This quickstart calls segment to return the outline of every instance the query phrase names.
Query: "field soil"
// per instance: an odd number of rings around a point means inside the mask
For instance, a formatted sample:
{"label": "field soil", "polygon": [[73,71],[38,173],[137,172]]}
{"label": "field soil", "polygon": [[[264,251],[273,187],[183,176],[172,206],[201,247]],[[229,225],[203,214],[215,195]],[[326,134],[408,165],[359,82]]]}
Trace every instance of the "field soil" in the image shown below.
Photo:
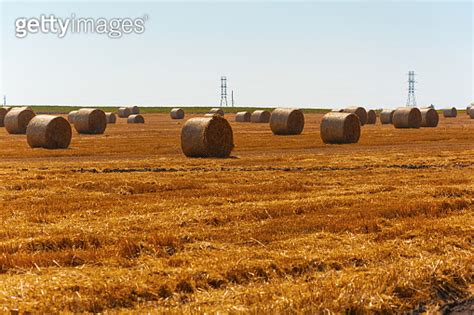
{"label": "field soil", "polygon": [[474,292],[474,122],[463,113],[456,118],[440,118],[439,128],[404,130],[381,124],[364,126],[359,144],[324,145],[319,134],[320,113],[307,113],[304,132],[298,136],[273,136],[267,124],[235,123],[233,113],[227,116],[233,128],[236,147],[229,159],[193,159],[184,157],[180,148],[180,131],[185,121],[171,120],[167,114],[144,114],[146,124],[130,126],[121,118],[116,125],[109,125],[104,135],[79,135],[74,132],[70,149],[53,151],[28,148],[25,135],[10,135],[0,128],[0,311],[72,312],[170,312],[174,313],[221,312],[283,313],[300,312],[389,312],[455,310],[458,304],[469,310]]}

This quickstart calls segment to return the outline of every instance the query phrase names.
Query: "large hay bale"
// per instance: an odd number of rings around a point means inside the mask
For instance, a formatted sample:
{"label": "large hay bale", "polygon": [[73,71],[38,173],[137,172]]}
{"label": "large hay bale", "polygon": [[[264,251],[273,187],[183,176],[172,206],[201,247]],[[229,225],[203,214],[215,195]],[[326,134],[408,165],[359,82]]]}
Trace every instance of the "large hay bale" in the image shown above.
{"label": "large hay bale", "polygon": [[119,108],[117,113],[118,115],[118,117],[123,118],[128,118],[131,114],[131,109],[127,107],[123,107]]}
{"label": "large hay bale", "polygon": [[221,108],[213,108],[207,113],[210,114],[217,114],[221,116],[224,116],[225,113],[224,112]]}
{"label": "large hay bale", "polygon": [[185,113],[183,109],[179,108],[174,108],[170,111],[170,115],[171,119],[184,119],[185,115]]}
{"label": "large hay bale", "polygon": [[25,107],[16,107],[18,108],[13,108],[9,111],[7,113],[4,118],[4,125],[8,133],[13,134],[25,134],[28,125],[32,118],[35,117],[35,113],[29,108]]}
{"label": "large hay bale", "polygon": [[470,110],[472,106],[473,105],[468,105],[466,108],[466,114],[469,115],[470,115]]}
{"label": "large hay bale", "polygon": [[74,126],[77,132],[81,134],[103,134],[107,126],[107,120],[105,112],[99,109],[91,109],[81,109],[75,114],[74,119]]}
{"label": "large hay bale", "polygon": [[351,113],[345,113],[331,112],[324,115],[321,122],[320,129],[320,134],[322,139],[324,143],[336,144],[353,143],[357,143],[360,137],[361,128],[360,123],[359,117],[355,114]]}
{"label": "large hay bale", "polygon": [[270,123],[270,127],[274,135],[298,135],[303,131],[304,127],[304,115],[302,111],[298,109],[288,109],[280,108],[274,110],[271,114]]}
{"label": "large hay bale", "polygon": [[127,120],[127,123],[130,124],[141,124],[145,123],[144,117],[142,115],[138,114],[136,115],[130,115]]}
{"label": "large hay bale", "polygon": [[422,115],[421,127],[437,127],[439,121],[439,117],[438,113],[435,109],[431,108],[423,108],[425,109],[420,109],[421,117]]}
{"label": "large hay bale", "polygon": [[394,111],[395,110],[385,109],[383,110],[382,110],[380,114],[380,118],[381,124],[392,124]]}
{"label": "large hay bale", "polygon": [[73,124],[74,122],[74,117],[77,113],[77,109],[76,111],[73,111],[69,112],[67,119],[69,123]]}
{"label": "large hay bale", "polygon": [[271,114],[269,111],[263,110],[255,110],[251,115],[251,122],[254,123],[268,123],[270,120]]}
{"label": "large hay bale", "polygon": [[245,112],[240,112],[236,113],[235,117],[235,121],[238,122],[250,122],[251,118],[251,113],[247,111],[243,111]]}
{"label": "large hay bale", "polygon": [[130,113],[132,115],[138,115],[140,112],[140,110],[138,106],[131,106],[133,107],[129,107]]}
{"label": "large hay bale", "polygon": [[367,120],[366,124],[376,124],[377,116],[375,111],[373,110],[368,110],[367,113]]}
{"label": "large hay bale", "polygon": [[107,124],[115,124],[117,119],[116,115],[114,114],[116,113],[110,112],[105,112],[106,116]]}
{"label": "large hay bale", "polygon": [[199,117],[188,120],[183,126],[181,134],[181,146],[184,154],[189,157],[219,157],[223,158],[229,156],[234,146],[232,128],[226,119],[219,115],[215,115],[211,117]]}
{"label": "large hay bale", "polygon": [[4,127],[4,119],[6,115],[10,110],[12,108],[8,107],[0,107],[0,127]]}
{"label": "large hay bale", "polygon": [[474,119],[474,106],[470,108],[468,113],[470,118],[473,119]]}
{"label": "large hay bale", "polygon": [[33,118],[28,125],[26,132],[28,145],[32,148],[61,149],[68,148],[71,142],[72,132],[70,124],[65,118],[59,116],[45,115],[38,115]]}
{"label": "large hay bale", "polygon": [[359,118],[361,126],[365,125],[367,122],[368,117],[367,116],[367,111],[362,107],[347,107],[349,108],[345,108],[343,112],[348,113],[352,113],[356,114]]}
{"label": "large hay bale", "polygon": [[392,121],[395,128],[420,128],[422,119],[420,110],[417,108],[407,107],[399,108],[395,110]]}
{"label": "large hay bale", "polygon": [[451,107],[453,108],[443,110],[443,113],[444,117],[449,118],[453,118],[457,117],[457,111],[455,107]]}

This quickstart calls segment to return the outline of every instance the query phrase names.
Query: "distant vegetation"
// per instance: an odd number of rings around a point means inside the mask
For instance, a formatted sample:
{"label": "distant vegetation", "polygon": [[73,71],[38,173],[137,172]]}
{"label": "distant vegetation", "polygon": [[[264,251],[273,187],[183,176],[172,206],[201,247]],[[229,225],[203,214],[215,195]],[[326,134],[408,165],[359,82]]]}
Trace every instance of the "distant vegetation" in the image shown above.
{"label": "distant vegetation", "polygon": [[[97,108],[101,109],[107,112],[117,112],[119,107],[97,106],[86,106],[88,105],[80,106],[56,105],[17,105],[20,106],[31,106],[35,112],[42,114],[46,113],[53,114],[66,114],[71,111],[86,107]],[[272,110],[277,107],[222,107],[226,113],[235,113],[241,111],[268,110]],[[141,113],[169,113],[171,109],[180,106],[166,106],[162,107],[158,106],[154,107],[140,107]],[[192,106],[190,107],[182,106],[186,113],[207,113],[210,109],[219,106]],[[301,108],[307,113],[326,113],[332,110],[331,109],[325,108]],[[442,113],[444,110],[437,109],[438,113]],[[375,109],[378,114],[381,109]],[[464,112],[466,111],[461,109],[457,112]],[[295,106],[287,106],[291,108]],[[279,107],[286,107],[284,106],[276,106]]]}
{"label": "distant vegetation", "polygon": [[[105,111],[117,111],[119,107],[111,107],[77,106],[70,106],[64,105],[52,106],[44,105],[34,106],[28,105],[33,108],[35,112],[43,113],[65,114],[71,111],[76,110],[80,108],[89,107],[99,108]],[[166,106],[167,107],[140,107],[141,113],[167,113],[173,108],[175,108],[179,106],[170,107]],[[274,108],[269,107],[267,108],[245,107],[223,107],[224,111],[228,113],[235,113],[241,111],[253,111],[259,109],[273,110]],[[199,106],[187,107],[183,106],[182,108],[188,113],[204,113],[208,112],[212,108],[219,106]],[[321,113],[330,112],[330,109],[304,108],[304,112]]]}

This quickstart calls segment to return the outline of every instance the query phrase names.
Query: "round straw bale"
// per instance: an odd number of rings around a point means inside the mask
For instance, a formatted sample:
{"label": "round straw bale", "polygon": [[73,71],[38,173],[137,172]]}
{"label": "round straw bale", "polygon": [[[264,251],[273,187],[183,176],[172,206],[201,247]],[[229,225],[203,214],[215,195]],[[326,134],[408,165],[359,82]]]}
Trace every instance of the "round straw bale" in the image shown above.
{"label": "round straw bale", "polygon": [[212,114],[217,114],[221,116],[224,116],[224,111],[220,108],[213,108],[207,113]]}
{"label": "round straw bale", "polygon": [[69,112],[69,113],[67,118],[69,123],[73,124],[74,122],[74,117],[77,113],[77,111],[73,111]]}
{"label": "round straw bale", "polygon": [[435,109],[431,108],[423,108],[425,109],[420,109],[421,115],[422,116],[421,127],[437,127],[439,121],[439,117],[438,113]]}
{"label": "round straw bale", "polygon": [[449,118],[455,118],[457,115],[457,111],[455,107],[451,107],[453,108],[443,110],[443,113],[444,117]]}
{"label": "round straw bale", "polygon": [[418,108],[406,107],[402,107],[404,108],[399,108],[394,111],[393,117],[392,121],[395,128],[420,128],[422,119],[420,110]]}
{"label": "round straw bale", "polygon": [[110,112],[105,112],[106,116],[107,124],[115,124],[117,119],[116,115],[114,114],[116,113]]}
{"label": "round straw bale", "polygon": [[367,120],[366,124],[376,124],[377,116],[375,111],[373,110],[368,110],[367,113]]}
{"label": "round straw bale", "polygon": [[49,149],[64,149],[69,147],[71,141],[72,133],[70,123],[64,118],[59,116],[45,115],[38,115],[33,118],[28,125],[26,133],[27,135],[27,142],[31,148],[37,148],[39,147]]}
{"label": "round straw bale", "polygon": [[8,133],[13,134],[25,134],[28,124],[35,114],[31,109],[24,107],[16,107],[18,108],[13,108],[5,115],[4,120],[4,125]]}
{"label": "round straw bale", "polygon": [[470,118],[473,119],[474,119],[474,106],[470,108],[468,113]]}
{"label": "round straw bale", "polygon": [[468,105],[466,109],[466,114],[469,115],[470,115],[470,110],[472,106],[473,105]]}
{"label": "round straw bale", "polygon": [[344,109],[332,109],[331,112],[337,112],[341,113],[344,112]]}
{"label": "round straw bale", "polygon": [[4,127],[4,119],[6,115],[10,110],[12,108],[6,107],[0,107],[0,127]]}
{"label": "round straw bale", "polygon": [[74,116],[74,126],[77,132],[81,134],[101,134],[105,131],[107,124],[107,120],[105,112],[99,109],[91,109],[80,109]]}
{"label": "round straw bale", "polygon": [[173,108],[170,112],[171,119],[184,119],[185,115],[185,113],[183,109],[179,108]]}
{"label": "round straw bale", "polygon": [[138,115],[140,112],[140,110],[138,106],[131,106],[133,107],[129,107],[130,113],[132,115]]}
{"label": "round straw bale", "polygon": [[367,116],[367,111],[362,107],[348,107],[350,108],[345,108],[343,112],[348,113],[352,113],[356,114],[359,118],[361,126],[365,125],[367,122],[368,117]]}
{"label": "round straw bale", "polygon": [[243,111],[245,112],[240,112],[236,113],[235,120],[237,122],[250,122],[251,118],[251,113],[247,111]]}
{"label": "round straw bale", "polygon": [[264,110],[255,110],[251,115],[251,122],[254,123],[268,123],[270,119],[271,115],[272,114],[268,111]]}
{"label": "round straw bale", "polygon": [[270,123],[270,127],[274,135],[298,135],[303,131],[304,127],[304,115],[302,111],[298,109],[286,109],[280,108],[274,110],[271,114]]}
{"label": "round straw bale", "polygon": [[145,123],[144,117],[142,115],[138,114],[136,115],[130,115],[127,120],[127,123],[132,124],[141,124]]}
{"label": "round straw bale", "polygon": [[386,110],[382,110],[380,114],[380,120],[382,124],[392,124],[393,117],[394,111],[395,110],[384,109]]}
{"label": "round straw bale", "polygon": [[355,114],[351,113],[345,113],[331,112],[324,115],[321,122],[320,129],[320,134],[322,139],[324,143],[336,144],[353,143],[357,143],[360,137],[361,128],[360,123],[359,117]]}
{"label": "round straw bale", "polygon": [[118,116],[121,118],[126,118],[130,116],[131,115],[131,111],[130,108],[124,107],[122,107],[118,109]]}
{"label": "round straw bale", "polygon": [[199,117],[188,120],[183,126],[181,134],[181,146],[184,154],[189,157],[228,157],[234,147],[232,128],[226,119],[219,115],[215,115],[211,117]]}

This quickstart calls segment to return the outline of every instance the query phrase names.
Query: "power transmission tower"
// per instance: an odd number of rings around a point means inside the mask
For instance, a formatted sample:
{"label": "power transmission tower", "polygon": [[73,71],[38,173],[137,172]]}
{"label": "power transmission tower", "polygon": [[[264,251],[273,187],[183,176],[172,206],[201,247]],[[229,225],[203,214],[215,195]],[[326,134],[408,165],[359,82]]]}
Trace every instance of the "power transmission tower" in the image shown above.
{"label": "power transmission tower", "polygon": [[227,80],[226,76],[221,76],[221,97],[220,104],[221,108],[225,103],[226,108],[228,106],[227,95]]}
{"label": "power transmission tower", "polygon": [[413,71],[409,71],[408,74],[408,95],[406,107],[416,107],[415,90],[415,82],[416,84],[415,77],[415,72]]}

